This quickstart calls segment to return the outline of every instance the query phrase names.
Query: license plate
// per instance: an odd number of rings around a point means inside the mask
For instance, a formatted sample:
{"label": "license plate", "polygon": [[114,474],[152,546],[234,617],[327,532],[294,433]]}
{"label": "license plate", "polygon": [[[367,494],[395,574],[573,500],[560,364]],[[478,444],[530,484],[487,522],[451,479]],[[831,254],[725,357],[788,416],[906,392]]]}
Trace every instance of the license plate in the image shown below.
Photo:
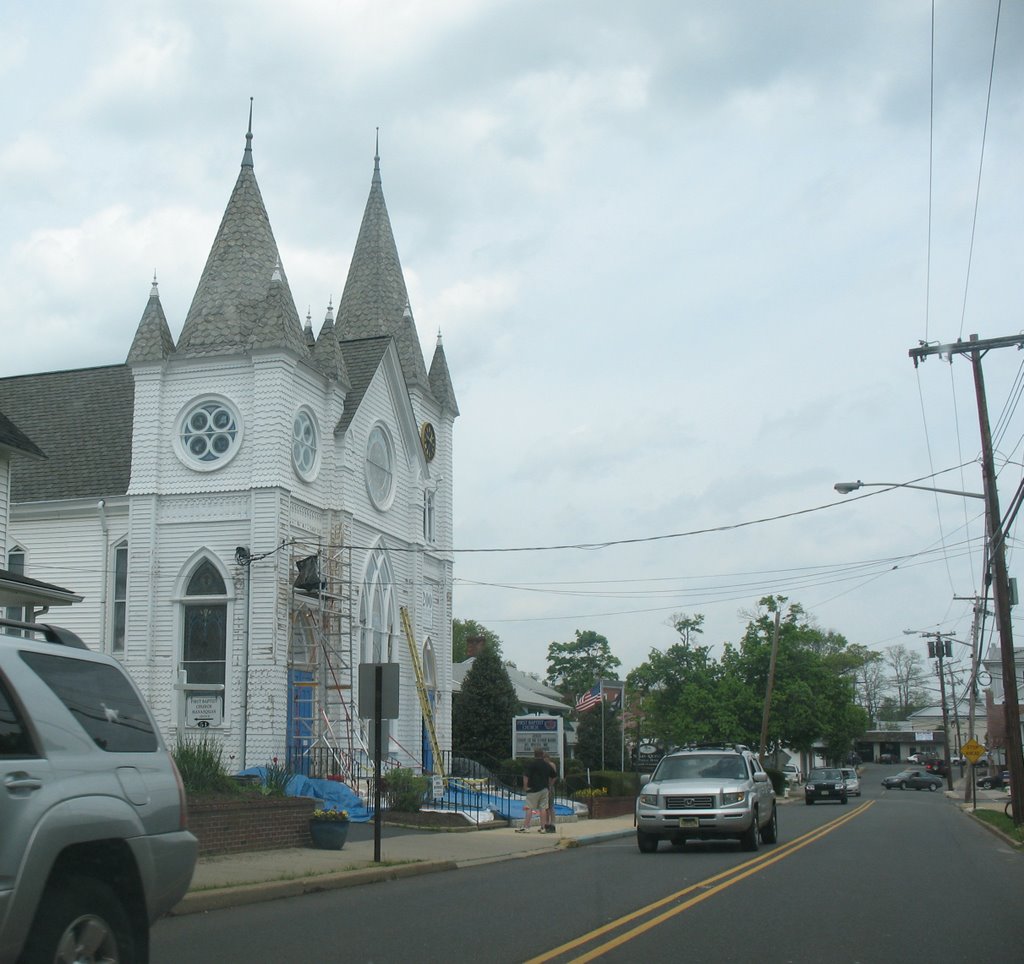
{"label": "license plate", "polygon": [[681,817],[679,820],[679,828],[699,828],[699,819],[695,817]]}
{"label": "license plate", "polygon": [[821,790],[821,795],[825,797],[829,796],[830,795],[830,791],[826,790],[822,791]]}

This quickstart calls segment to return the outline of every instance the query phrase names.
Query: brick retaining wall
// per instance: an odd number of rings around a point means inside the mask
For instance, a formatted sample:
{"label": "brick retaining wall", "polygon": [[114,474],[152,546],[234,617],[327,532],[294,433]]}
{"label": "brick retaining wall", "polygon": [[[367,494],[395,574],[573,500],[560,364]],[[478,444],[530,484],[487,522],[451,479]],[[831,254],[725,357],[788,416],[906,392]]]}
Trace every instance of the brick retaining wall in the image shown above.
{"label": "brick retaining wall", "polygon": [[199,839],[199,856],[242,852],[312,846],[307,823],[318,802],[307,798],[253,796],[236,799],[192,799],[188,801],[189,829]]}
{"label": "brick retaining wall", "polygon": [[596,819],[633,814],[636,796],[622,797],[614,797],[598,796],[590,799],[588,803],[589,814],[591,818]]}

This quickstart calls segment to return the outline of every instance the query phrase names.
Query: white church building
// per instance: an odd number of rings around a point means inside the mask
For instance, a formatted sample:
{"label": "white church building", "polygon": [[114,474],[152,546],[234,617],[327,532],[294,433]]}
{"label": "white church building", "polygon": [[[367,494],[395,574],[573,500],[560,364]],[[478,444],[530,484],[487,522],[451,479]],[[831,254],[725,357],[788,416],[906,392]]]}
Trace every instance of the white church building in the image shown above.
{"label": "white church building", "polygon": [[[358,665],[375,662],[399,664],[399,717],[390,727],[387,755],[399,765],[432,771],[435,747],[451,749],[453,428],[458,409],[440,337],[428,369],[424,362],[381,184],[379,156],[336,319],[330,307],[318,332],[299,316],[254,172],[250,123],[241,168],[179,335],[173,338],[155,282],[123,364],[0,378],[0,411],[25,432],[46,457],[12,460],[4,556],[9,574],[67,587],[83,601],[45,616],[29,605],[6,614],[54,621],[123,661],[147,697],[168,740],[206,735],[221,744],[225,764],[235,770],[277,761],[351,778],[366,760],[371,726],[359,717]],[[423,707],[432,705],[437,741],[430,741]]]}

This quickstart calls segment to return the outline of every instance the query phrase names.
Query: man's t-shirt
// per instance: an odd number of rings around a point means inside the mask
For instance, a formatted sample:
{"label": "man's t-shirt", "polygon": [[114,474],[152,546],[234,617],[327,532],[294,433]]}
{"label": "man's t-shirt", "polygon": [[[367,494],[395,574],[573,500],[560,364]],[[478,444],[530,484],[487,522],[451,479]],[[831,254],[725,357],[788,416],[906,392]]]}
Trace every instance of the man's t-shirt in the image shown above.
{"label": "man's t-shirt", "polygon": [[549,785],[549,780],[552,774],[552,769],[544,759],[533,757],[524,766],[524,773],[526,777],[528,791],[533,792],[547,789]]}

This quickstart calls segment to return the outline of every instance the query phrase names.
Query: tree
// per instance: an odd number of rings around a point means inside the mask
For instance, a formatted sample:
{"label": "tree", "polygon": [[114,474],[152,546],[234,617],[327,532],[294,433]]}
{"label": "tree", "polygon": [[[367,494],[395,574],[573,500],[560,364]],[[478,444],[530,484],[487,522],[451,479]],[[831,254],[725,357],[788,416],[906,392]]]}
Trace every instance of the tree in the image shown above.
{"label": "tree", "polygon": [[467,648],[468,640],[474,637],[483,637],[487,648],[493,650],[501,660],[502,654],[502,644],[499,636],[476,621],[471,619],[463,620],[456,618],[452,620],[453,662],[457,663],[465,661],[468,657]]}
{"label": "tree", "polygon": [[671,618],[670,623],[680,636],[684,645],[691,646],[693,636],[703,634],[704,615],[698,612],[689,617],[684,613],[676,613]]}
{"label": "tree", "polygon": [[603,699],[599,705],[580,714],[577,731],[576,757],[582,761],[585,766],[591,769],[620,769],[623,762],[622,730],[620,715]]}
{"label": "tree", "polygon": [[614,671],[621,665],[621,661],[611,653],[610,645],[606,637],[590,630],[582,632],[576,629],[575,640],[563,643],[553,642],[549,644],[548,653],[547,679],[570,703],[574,703],[577,697],[592,688],[597,681],[603,678],[614,678]]}
{"label": "tree", "polygon": [[512,684],[498,654],[488,647],[484,647],[463,680],[460,692],[454,696],[452,717],[453,727],[453,749],[456,754],[487,764],[509,759],[511,755],[511,740],[512,718],[519,713],[520,707]]}
{"label": "tree", "polygon": [[886,661],[892,672],[893,683],[896,689],[896,712],[899,718],[905,719],[909,714],[927,704],[927,698],[920,688],[923,675],[923,660],[920,653],[909,649],[902,643],[886,648]]}

